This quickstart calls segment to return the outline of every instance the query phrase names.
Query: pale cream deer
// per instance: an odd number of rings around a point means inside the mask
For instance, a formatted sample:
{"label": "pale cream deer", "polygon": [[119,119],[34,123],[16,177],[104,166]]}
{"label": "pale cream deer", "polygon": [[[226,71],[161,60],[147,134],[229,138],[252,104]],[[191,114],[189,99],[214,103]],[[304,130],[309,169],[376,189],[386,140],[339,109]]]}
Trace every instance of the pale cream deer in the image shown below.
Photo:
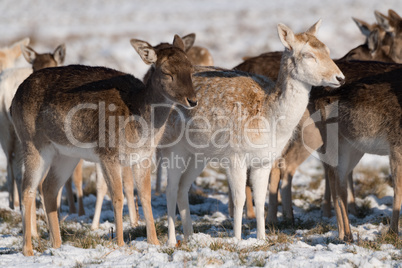
{"label": "pale cream deer", "polygon": [[[329,49],[314,36],[321,22],[320,20],[304,33],[294,34],[291,29],[282,24],[278,25],[279,37],[285,48],[277,84],[264,77],[243,72],[209,67],[197,67],[192,79],[199,101],[199,108],[189,111],[181,110],[182,118],[179,113],[172,113],[169,119],[171,127],[165,131],[162,155],[167,159],[173,155],[186,161],[186,165],[168,163],[168,184],[166,192],[168,207],[168,245],[174,246],[176,242],[174,221],[176,201],[180,211],[185,240],[193,233],[188,201],[188,191],[192,183],[212,157],[218,161],[224,160],[230,186],[231,186],[234,203],[234,235],[237,239],[241,238],[242,213],[245,199],[245,190],[248,168],[250,168],[250,175],[255,196],[257,223],[257,239],[265,239],[264,206],[269,173],[271,166],[291,137],[294,129],[305,111],[311,86],[321,85],[339,87],[344,81],[344,76],[329,56]],[[166,145],[173,142],[172,146]]]}
{"label": "pale cream deer", "polygon": [[[0,135],[0,143],[7,159],[7,182],[9,194],[9,204],[12,209],[19,205],[19,200],[22,175],[22,164],[20,160],[22,159],[20,148],[20,144],[17,138],[9,111],[13,97],[19,85],[34,71],[44,68],[57,66],[63,63],[65,55],[65,46],[63,45],[58,46],[53,53],[48,53],[38,54],[31,48],[22,44],[18,48],[23,54],[25,58],[32,66],[31,68],[13,68],[5,70],[0,74],[0,124],[1,128]],[[29,39],[22,42],[27,43]]]}
{"label": "pale cream deer", "polygon": [[16,42],[15,42],[9,46],[0,48],[0,72],[1,72],[6,69],[14,67],[16,61],[22,53],[20,47],[22,45],[26,46],[29,44],[30,40],[29,38],[25,38]]}
{"label": "pale cream deer", "polygon": [[[21,45],[28,46],[30,39],[25,37],[24,39],[20,40],[7,47],[0,48],[0,73],[9,68],[14,67],[15,63],[21,54],[22,54],[21,49]],[[12,210],[15,207],[19,206],[18,193],[16,182],[12,178],[12,174],[9,174],[10,171],[7,167],[7,184],[9,195],[9,205]],[[2,139],[9,140],[9,137],[2,136]],[[5,152],[6,156],[7,159],[7,152]],[[12,180],[14,183],[10,184]]]}
{"label": "pale cream deer", "polygon": [[[319,148],[323,143],[318,129],[312,124],[303,128],[304,123],[309,117],[310,113],[307,110],[296,128],[294,137],[285,148],[282,154],[282,163],[276,162],[271,171],[269,187],[269,204],[267,222],[272,223],[277,223],[277,211],[279,195],[279,183],[281,180],[282,206],[284,217],[288,220],[293,221],[293,214],[291,192],[292,179],[299,165],[305,161],[311,152]],[[354,18],[353,19],[361,31],[366,37],[366,42],[350,51],[343,57],[335,62],[353,60],[369,60],[389,62],[394,62],[389,55],[383,53],[389,50],[389,45],[392,41],[377,24],[371,24]],[[274,80],[279,70],[281,52],[269,52],[256,57],[249,58],[234,68],[240,70],[264,75]],[[331,202],[330,197],[329,182],[326,180],[326,188],[322,208],[324,216],[329,217],[331,214]],[[356,214],[356,207],[354,197],[352,174],[349,174],[348,200],[350,212]],[[252,218],[254,213],[250,191],[247,186],[247,203],[248,201],[246,214],[248,218]],[[328,173],[325,165],[325,173]],[[303,133],[299,132],[303,129]],[[233,204],[229,201],[229,205]]]}
{"label": "pale cream deer", "polygon": [[48,221],[52,246],[56,248],[60,247],[61,241],[57,212],[58,204],[57,195],[78,163],[82,159],[100,163],[110,192],[114,209],[117,242],[118,246],[124,245],[122,220],[123,194],[121,172],[121,164],[132,164],[132,169],[142,204],[146,221],[148,243],[159,244],[156,234],[151,205],[150,161],[156,147],[164,131],[169,114],[176,103],[188,108],[196,107],[197,102],[191,79],[192,66],[183,50],[184,46],[181,38],[176,35],[172,45],[156,50],[146,42],[132,39],[131,43],[144,62],[152,65],[155,70],[146,85],[131,75],[103,67],[93,67],[77,65],[44,69],[34,73],[21,84],[13,100],[11,111],[16,131],[21,141],[24,155],[23,163],[24,167],[22,189],[23,239],[23,255],[33,255],[31,236],[31,212],[36,190],[43,176],[47,173],[43,183],[44,202]]}

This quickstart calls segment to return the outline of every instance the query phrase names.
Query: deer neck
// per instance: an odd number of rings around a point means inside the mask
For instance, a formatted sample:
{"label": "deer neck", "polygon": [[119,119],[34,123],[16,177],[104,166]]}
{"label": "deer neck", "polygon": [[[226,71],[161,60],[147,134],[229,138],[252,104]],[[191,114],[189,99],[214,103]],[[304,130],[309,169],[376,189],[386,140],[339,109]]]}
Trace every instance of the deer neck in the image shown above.
{"label": "deer neck", "polygon": [[299,122],[308,104],[310,91],[312,86],[296,78],[297,74],[295,69],[294,58],[292,58],[289,52],[284,52],[282,58],[281,65],[275,89],[278,95],[275,105],[272,106],[271,112],[277,120],[278,124],[279,132],[282,128],[284,132],[292,131]]}
{"label": "deer neck", "polygon": [[139,103],[143,105],[144,112],[143,115],[147,121],[151,123],[152,128],[163,131],[168,118],[175,104],[161,93],[162,89],[154,85],[158,83],[152,83],[152,76],[147,82],[145,90],[145,94],[144,94],[141,102]]}

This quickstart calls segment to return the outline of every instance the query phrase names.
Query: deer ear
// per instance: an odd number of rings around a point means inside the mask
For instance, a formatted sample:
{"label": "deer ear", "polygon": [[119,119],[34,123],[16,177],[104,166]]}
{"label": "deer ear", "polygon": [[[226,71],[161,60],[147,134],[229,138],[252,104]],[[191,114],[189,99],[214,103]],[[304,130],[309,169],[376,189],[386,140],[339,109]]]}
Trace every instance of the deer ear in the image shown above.
{"label": "deer ear", "polygon": [[37,54],[31,47],[27,46],[21,45],[21,50],[24,57],[28,63],[32,64],[36,58],[37,56]]}
{"label": "deer ear", "polygon": [[157,57],[156,52],[152,46],[148,43],[147,42],[135,39],[131,39],[130,42],[141,58],[144,62],[145,63],[149,65],[154,63],[157,61]]}
{"label": "deer ear", "polygon": [[279,23],[277,27],[278,27],[278,34],[280,39],[282,43],[288,50],[292,50],[293,48],[294,38],[294,34],[292,30],[290,28],[283,24]]}
{"label": "deer ear", "polygon": [[402,19],[394,10],[390,9],[388,11],[388,15],[391,20],[398,21],[402,20]]}
{"label": "deer ear", "polygon": [[382,27],[385,31],[389,32],[393,32],[394,31],[394,27],[392,26],[390,22],[390,18],[383,14],[378,11],[375,11],[375,15],[377,22],[381,28]]}
{"label": "deer ear", "polygon": [[320,19],[305,32],[315,36],[321,24],[322,20]]}
{"label": "deer ear", "polygon": [[62,44],[58,46],[53,53],[53,56],[58,65],[62,65],[64,61],[66,52],[66,49],[64,44]]}
{"label": "deer ear", "polygon": [[194,44],[196,35],[193,33],[187,35],[183,37],[182,36],[182,40],[184,44],[184,49],[185,47],[184,51],[187,52]]}
{"label": "deer ear", "polygon": [[185,46],[182,39],[176,34],[174,37],[173,44],[174,47],[177,47],[183,50],[184,52],[185,50]]}
{"label": "deer ear", "polygon": [[368,38],[372,30],[373,30],[371,25],[366,22],[363,21],[352,17],[352,18],[360,30],[362,34]]}
{"label": "deer ear", "polygon": [[374,53],[380,46],[379,31],[380,30],[376,29],[368,36],[367,44],[370,51],[370,53]]}
{"label": "deer ear", "polygon": [[26,46],[29,44],[30,40],[29,38],[25,38],[21,40],[16,42],[12,45],[9,52],[13,54],[15,59],[18,58],[21,54],[22,53],[21,49],[21,45]]}

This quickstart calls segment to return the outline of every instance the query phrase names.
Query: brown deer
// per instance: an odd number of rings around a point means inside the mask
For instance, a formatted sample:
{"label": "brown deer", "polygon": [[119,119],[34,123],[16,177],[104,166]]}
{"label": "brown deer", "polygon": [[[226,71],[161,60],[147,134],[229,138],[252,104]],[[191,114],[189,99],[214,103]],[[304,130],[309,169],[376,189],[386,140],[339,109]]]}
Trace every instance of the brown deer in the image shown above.
{"label": "brown deer", "polygon": [[[194,44],[196,35],[192,33],[182,37],[182,40],[184,44],[184,49],[192,65],[202,65],[207,66],[213,64],[212,57],[207,49],[202,47],[194,47],[193,44]],[[137,225],[137,217],[135,200],[134,195],[134,186],[130,168],[125,167],[122,171],[123,184],[125,191],[124,191],[127,201],[130,223],[133,227]],[[91,227],[92,230],[98,229],[102,205],[104,197],[107,193],[107,188],[100,168],[97,164],[96,171],[97,179],[96,183],[97,193],[97,198],[94,215]],[[156,161],[157,168],[156,173],[156,186],[155,193],[160,195],[162,178],[162,170],[161,161]],[[150,68],[143,78],[144,85],[148,82],[149,78],[154,70],[154,68]],[[166,43],[162,43],[154,47],[154,49],[159,49],[168,44]],[[160,160],[160,156],[158,149],[156,152],[156,157]],[[74,176],[74,178],[79,178],[79,176]]]}
{"label": "brown deer", "polygon": [[81,159],[100,163],[108,186],[114,208],[117,242],[118,246],[124,245],[122,220],[123,194],[121,172],[121,165],[131,165],[140,196],[146,220],[148,243],[159,244],[156,234],[151,205],[150,163],[152,155],[164,131],[169,114],[176,103],[189,109],[195,107],[197,103],[191,77],[193,68],[184,51],[184,46],[180,37],[176,35],[172,45],[156,50],[147,42],[132,39],[131,44],[146,64],[152,64],[155,70],[146,85],[131,75],[107,68],[76,65],[45,69],[35,72],[21,84],[12,102],[11,111],[16,131],[22,143],[24,170],[22,188],[23,240],[23,254],[29,256],[33,255],[31,236],[31,210],[36,190],[43,176],[47,173],[43,183],[44,202],[53,247],[60,248],[61,242],[57,211],[58,205],[57,194]]}
{"label": "brown deer", "polygon": [[[282,201],[284,217],[293,221],[293,213],[291,195],[291,184],[293,176],[298,166],[311,154],[311,150],[317,150],[322,144],[321,136],[317,128],[313,125],[304,128],[303,133],[298,132],[309,117],[309,113],[307,109],[298,126],[294,137],[285,148],[282,155],[283,164],[279,169],[277,161],[274,166],[271,172],[269,190],[269,197],[268,222],[273,223],[277,222],[278,191],[279,181],[282,181],[281,187],[281,191],[283,195]],[[389,40],[389,36],[376,24],[371,25],[363,21],[353,18],[361,31],[367,38],[366,43],[351,50],[343,57],[335,62],[350,60],[371,60],[389,62],[394,62],[388,55],[384,53],[392,40]],[[237,69],[264,75],[273,79],[279,70],[279,66],[280,52],[269,52],[259,56],[250,58],[234,68]],[[329,184],[327,181],[323,208],[323,215],[329,217],[331,213]],[[349,208],[352,213],[356,213],[353,188],[352,173],[349,176]],[[252,205],[247,205],[247,209],[246,213],[247,217],[252,218],[254,214]],[[249,194],[246,200],[251,202],[252,198]],[[247,188],[247,193],[252,192]],[[307,145],[310,150],[305,149]]]}
{"label": "brown deer", "polygon": [[[207,66],[213,66],[213,58],[209,50],[203,47],[197,46],[193,46],[195,40],[196,34],[192,33],[182,37],[185,46],[185,50],[188,57],[192,65]],[[157,158],[156,165],[157,165],[156,174],[156,181],[155,194],[161,194],[162,173],[163,169],[161,163],[162,162],[157,160],[161,159],[161,155],[157,149],[156,160]],[[150,70],[144,77],[143,81],[146,82],[148,78]]]}
{"label": "brown deer", "polygon": [[391,40],[388,44],[389,46],[389,50],[388,54],[394,62],[398,62],[398,63],[402,62],[402,19],[394,10],[390,9],[388,11],[388,17],[377,11],[375,13],[378,24],[387,32],[387,36],[392,36]]}
{"label": "brown deer", "polygon": [[[168,207],[168,245],[174,246],[176,242],[174,220],[177,203],[182,221],[185,240],[193,233],[188,202],[188,191],[192,183],[210,160],[223,161],[226,168],[234,202],[234,237],[241,239],[241,219],[245,198],[246,174],[249,167],[256,203],[257,239],[265,239],[264,206],[270,168],[292,135],[294,128],[300,120],[307,106],[309,92],[312,85],[322,85],[338,87],[344,82],[344,77],[330,57],[328,48],[314,36],[321,22],[320,20],[304,33],[294,34],[291,29],[282,24],[278,25],[279,38],[285,47],[281,67],[276,85],[265,77],[238,71],[207,67],[196,67],[196,71],[193,75],[193,82],[200,100],[199,108],[189,111],[181,110],[182,116],[178,113],[172,113],[169,119],[170,128],[165,132],[164,141],[172,144],[161,149],[164,158],[174,157],[186,161],[186,165],[172,164],[168,166],[168,184],[166,192]],[[274,126],[275,131],[267,129]],[[182,129],[183,123],[186,129]]]}
{"label": "brown deer", "polygon": [[[311,113],[319,111],[325,116],[320,124],[317,124],[324,139],[324,147],[326,151],[326,157],[319,157],[327,163],[331,192],[338,223],[339,239],[352,240],[352,234],[349,226],[347,196],[347,178],[361,158],[366,153],[390,156],[391,171],[394,183],[394,197],[390,231],[398,234],[398,225],[402,199],[402,125],[402,111],[401,107],[402,91],[402,65],[376,62],[338,62],[339,67],[345,74],[349,82],[335,91],[324,91],[319,88],[312,90],[309,109]],[[338,124],[337,132],[329,134],[335,134],[337,138],[327,138],[328,125],[334,122]],[[337,117],[328,115],[328,113],[335,113]]]}
{"label": "brown deer", "polygon": [[9,111],[12,99],[19,85],[33,72],[44,68],[57,66],[63,63],[65,56],[65,46],[63,45],[58,46],[53,53],[46,53],[40,54],[36,52],[30,47],[23,45],[23,43],[27,43],[29,39],[19,42],[18,50],[23,53],[24,58],[33,66],[30,68],[13,68],[5,70],[0,74],[0,97],[1,101],[0,110],[0,124],[1,128],[0,135],[0,143],[7,159],[7,181],[9,196],[9,206],[13,209],[19,205],[19,199],[21,187],[22,173],[20,144],[17,138]]}

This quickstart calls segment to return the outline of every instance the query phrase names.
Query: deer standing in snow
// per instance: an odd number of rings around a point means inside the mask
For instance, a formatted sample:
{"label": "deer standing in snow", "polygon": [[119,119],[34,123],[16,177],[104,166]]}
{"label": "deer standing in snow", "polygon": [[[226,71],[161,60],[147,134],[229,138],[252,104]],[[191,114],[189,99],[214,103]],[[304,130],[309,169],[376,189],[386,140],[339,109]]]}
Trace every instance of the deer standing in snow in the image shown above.
{"label": "deer standing in snow", "polygon": [[278,25],[279,38],[285,47],[280,72],[276,84],[262,76],[210,67],[196,67],[196,71],[193,75],[193,81],[199,101],[199,108],[189,111],[182,110],[183,116],[179,116],[180,113],[172,113],[168,121],[172,127],[166,130],[163,145],[174,142],[174,145],[161,148],[162,154],[165,159],[173,156],[186,161],[186,165],[170,163],[168,167],[168,184],[166,192],[168,207],[168,244],[173,247],[176,243],[174,220],[176,204],[177,203],[182,221],[185,240],[193,233],[188,202],[188,191],[192,183],[211,159],[221,162],[226,168],[234,202],[234,237],[241,239],[241,218],[245,199],[246,173],[249,167],[256,203],[257,239],[265,239],[264,206],[269,173],[271,166],[291,137],[294,129],[305,111],[311,87],[321,85],[339,87],[344,81],[344,76],[329,56],[329,49],[314,36],[321,22],[320,20],[304,33],[294,34],[291,29],[282,24]]}
{"label": "deer standing in snow", "polygon": [[[194,47],[193,45],[195,41],[196,34],[192,33],[182,37],[182,40],[184,45],[184,49],[192,65],[196,65],[209,66],[213,65],[212,57],[207,49],[199,46]],[[127,199],[127,204],[129,213],[130,223],[133,227],[137,225],[137,216],[134,195],[134,186],[131,172],[129,166],[122,169],[122,175],[125,195]],[[101,169],[97,163],[96,168],[96,182],[97,196],[94,215],[91,227],[92,230],[98,229],[103,200],[107,192],[107,189]],[[156,184],[155,193],[159,194],[161,190],[162,174],[162,168],[161,161],[156,160],[157,167],[156,174]],[[143,81],[145,85],[147,83],[154,70],[153,68],[150,68],[144,76]],[[154,49],[159,49],[168,43],[162,43],[154,47]],[[156,158],[160,159],[160,154],[158,150],[156,152]]]}
{"label": "deer standing in snow", "polygon": [[[323,144],[319,130],[312,124],[303,128],[304,122],[310,118],[310,113],[307,109],[296,129],[294,137],[285,148],[282,154],[282,159],[285,164],[279,167],[280,162],[276,162],[271,172],[269,187],[269,205],[267,221],[270,223],[277,223],[278,193],[279,183],[281,180],[282,205],[284,217],[293,221],[293,214],[291,192],[292,179],[299,165],[304,162],[313,151],[319,148]],[[350,51],[343,57],[335,62],[354,60],[368,60],[388,62],[394,62],[389,55],[383,52],[389,53],[389,47],[393,40],[388,37],[396,33],[387,33],[377,24],[372,24],[353,18],[353,19],[361,31],[366,37],[366,42]],[[279,70],[281,52],[268,52],[248,59],[234,68],[240,70],[264,75],[274,80]],[[323,205],[323,215],[327,217],[331,216],[331,206],[329,182],[326,179],[326,186]],[[349,209],[352,213],[356,213],[356,208],[354,198],[352,172],[348,178],[348,195]],[[247,216],[252,217],[254,213],[250,191],[247,188]],[[375,12],[378,22],[378,12]],[[326,174],[328,168],[324,165]],[[309,150],[305,149],[307,145]],[[229,205],[233,203],[229,202]]]}
{"label": "deer standing in snow", "polygon": [[[338,125],[335,139],[328,138],[324,139],[324,145],[326,150],[325,157],[320,158],[327,163],[331,193],[338,222],[339,238],[351,241],[352,237],[348,218],[347,189],[347,179],[349,175],[365,153],[381,155],[389,155],[390,159],[391,172],[394,184],[394,197],[390,231],[398,234],[398,227],[399,217],[402,201],[402,111],[401,107],[402,91],[402,68],[400,64],[391,64],[376,62],[339,62],[340,69],[345,73],[349,82],[335,91],[323,91],[319,88],[312,90],[309,108],[311,113],[318,111],[327,116],[318,125],[322,137],[327,137],[328,128],[327,124],[337,123]],[[331,113],[337,115],[331,117]]]}
{"label": "deer standing in snow", "polygon": [[[1,78],[1,73],[5,70],[14,66],[17,60],[21,54],[21,45],[28,46],[30,39],[25,37],[23,40],[18,41],[14,43],[10,46],[0,48],[0,80]],[[12,169],[11,171],[7,165],[7,184],[9,195],[9,205],[12,210],[19,205],[17,185],[11,173]],[[0,133],[1,139],[5,144],[12,139],[9,137]],[[7,160],[10,155],[6,152],[5,153]],[[2,125],[6,128],[7,126]]]}
{"label": "deer standing in snow", "polygon": [[196,106],[197,102],[191,78],[192,66],[183,50],[184,46],[181,38],[176,35],[172,45],[156,50],[146,42],[132,39],[131,43],[144,62],[153,65],[155,70],[146,85],[131,75],[103,67],[94,67],[75,65],[41,70],[34,73],[21,84],[13,100],[11,111],[16,131],[22,143],[24,170],[22,188],[22,205],[24,238],[23,247],[23,255],[33,255],[31,236],[31,208],[33,204],[34,194],[43,176],[47,173],[43,183],[44,202],[48,221],[52,246],[56,248],[60,247],[61,241],[57,212],[58,204],[57,195],[81,158],[88,161],[100,163],[113,203],[118,247],[124,245],[122,219],[123,197],[121,166],[130,164],[136,181],[146,220],[148,243],[159,244],[156,234],[152,213],[151,200],[150,163],[155,149],[164,131],[169,114],[176,103],[189,109]]}
{"label": "deer standing in snow", "polygon": [[[18,47],[25,58],[32,66],[32,68],[14,68],[8,69],[0,73],[0,97],[1,101],[0,112],[0,123],[1,127],[0,136],[0,143],[7,159],[7,180],[9,195],[9,202],[10,208],[14,209],[19,203],[20,190],[22,177],[22,165],[20,160],[22,159],[21,152],[20,143],[17,138],[9,111],[13,97],[19,85],[34,71],[44,68],[58,66],[64,61],[65,53],[65,46],[63,45],[57,47],[53,53],[38,54],[31,48],[22,44]],[[26,39],[25,43],[28,43],[29,39]]]}
{"label": "deer standing in snow", "polygon": [[[209,50],[203,47],[199,46],[193,46],[195,39],[195,34],[189,34],[181,38],[184,42],[186,48],[185,49],[187,55],[192,65],[205,66],[213,66],[213,58]],[[156,162],[157,167],[156,174],[156,181],[155,194],[161,194],[162,172],[163,169],[160,161],[157,160],[161,158],[159,151],[157,149]],[[144,77],[144,82],[147,80],[148,72]]]}

